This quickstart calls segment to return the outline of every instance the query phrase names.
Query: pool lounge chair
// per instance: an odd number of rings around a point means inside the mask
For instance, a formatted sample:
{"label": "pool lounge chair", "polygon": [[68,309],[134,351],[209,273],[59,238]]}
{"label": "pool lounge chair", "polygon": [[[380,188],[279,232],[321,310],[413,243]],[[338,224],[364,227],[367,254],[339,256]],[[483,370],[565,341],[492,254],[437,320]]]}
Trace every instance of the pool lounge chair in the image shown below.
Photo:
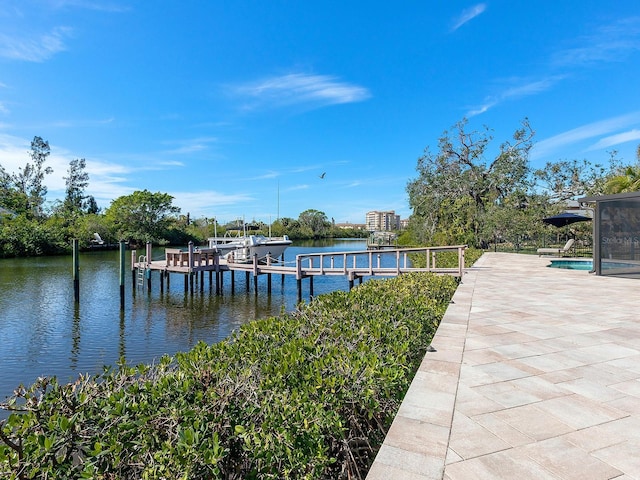
{"label": "pool lounge chair", "polygon": [[566,253],[570,250],[574,243],[575,239],[569,239],[563,247],[559,248],[555,247],[556,248],[540,248],[536,250],[539,256],[543,254],[557,254],[557,255]]}

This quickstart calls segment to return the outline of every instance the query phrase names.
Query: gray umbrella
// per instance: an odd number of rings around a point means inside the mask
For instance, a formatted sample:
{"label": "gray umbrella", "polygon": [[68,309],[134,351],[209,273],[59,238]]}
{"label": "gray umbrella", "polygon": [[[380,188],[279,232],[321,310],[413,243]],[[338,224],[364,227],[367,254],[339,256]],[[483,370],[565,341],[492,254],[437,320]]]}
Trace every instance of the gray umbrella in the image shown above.
{"label": "gray umbrella", "polygon": [[564,227],[571,224],[579,222],[588,221],[593,220],[589,217],[573,213],[565,212],[560,214],[549,217],[543,219],[543,222],[552,225],[556,227]]}

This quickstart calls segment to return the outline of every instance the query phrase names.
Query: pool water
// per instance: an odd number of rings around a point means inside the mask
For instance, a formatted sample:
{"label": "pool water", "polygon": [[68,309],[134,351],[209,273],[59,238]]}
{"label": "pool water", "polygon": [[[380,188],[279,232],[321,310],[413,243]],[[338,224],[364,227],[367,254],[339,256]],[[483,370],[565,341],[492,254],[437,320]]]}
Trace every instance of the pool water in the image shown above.
{"label": "pool water", "polygon": [[576,270],[587,270],[589,271],[593,269],[593,264],[592,260],[551,260],[551,264],[547,266],[553,268],[558,268]]}

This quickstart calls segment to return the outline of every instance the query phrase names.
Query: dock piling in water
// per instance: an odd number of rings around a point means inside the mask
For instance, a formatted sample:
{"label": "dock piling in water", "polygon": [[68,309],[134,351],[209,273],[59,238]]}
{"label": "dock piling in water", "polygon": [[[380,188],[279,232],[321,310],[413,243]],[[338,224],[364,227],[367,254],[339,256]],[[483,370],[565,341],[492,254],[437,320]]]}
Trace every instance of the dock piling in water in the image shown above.
{"label": "dock piling in water", "polygon": [[74,294],[74,298],[75,302],[79,302],[79,243],[78,239],[73,239],[72,243],[73,257],[73,276]]}

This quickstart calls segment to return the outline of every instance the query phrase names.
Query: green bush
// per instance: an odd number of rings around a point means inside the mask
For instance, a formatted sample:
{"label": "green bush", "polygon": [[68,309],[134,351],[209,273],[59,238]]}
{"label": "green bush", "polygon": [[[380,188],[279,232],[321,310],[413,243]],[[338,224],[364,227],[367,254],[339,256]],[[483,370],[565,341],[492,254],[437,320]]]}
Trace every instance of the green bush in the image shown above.
{"label": "green bush", "polygon": [[171,478],[339,479],[363,477],[377,451],[457,285],[455,278],[428,274],[407,274],[394,279],[369,281],[349,292],[336,292],[318,297],[294,312],[246,324],[227,340],[213,345],[201,343],[188,352],[164,357],[155,365],[130,366],[121,364],[93,377],[81,377],[73,384],[61,385],[54,379],[42,378],[27,389],[20,387],[8,406],[15,411],[0,426],[0,477],[13,479],[34,478],[158,479]]}

